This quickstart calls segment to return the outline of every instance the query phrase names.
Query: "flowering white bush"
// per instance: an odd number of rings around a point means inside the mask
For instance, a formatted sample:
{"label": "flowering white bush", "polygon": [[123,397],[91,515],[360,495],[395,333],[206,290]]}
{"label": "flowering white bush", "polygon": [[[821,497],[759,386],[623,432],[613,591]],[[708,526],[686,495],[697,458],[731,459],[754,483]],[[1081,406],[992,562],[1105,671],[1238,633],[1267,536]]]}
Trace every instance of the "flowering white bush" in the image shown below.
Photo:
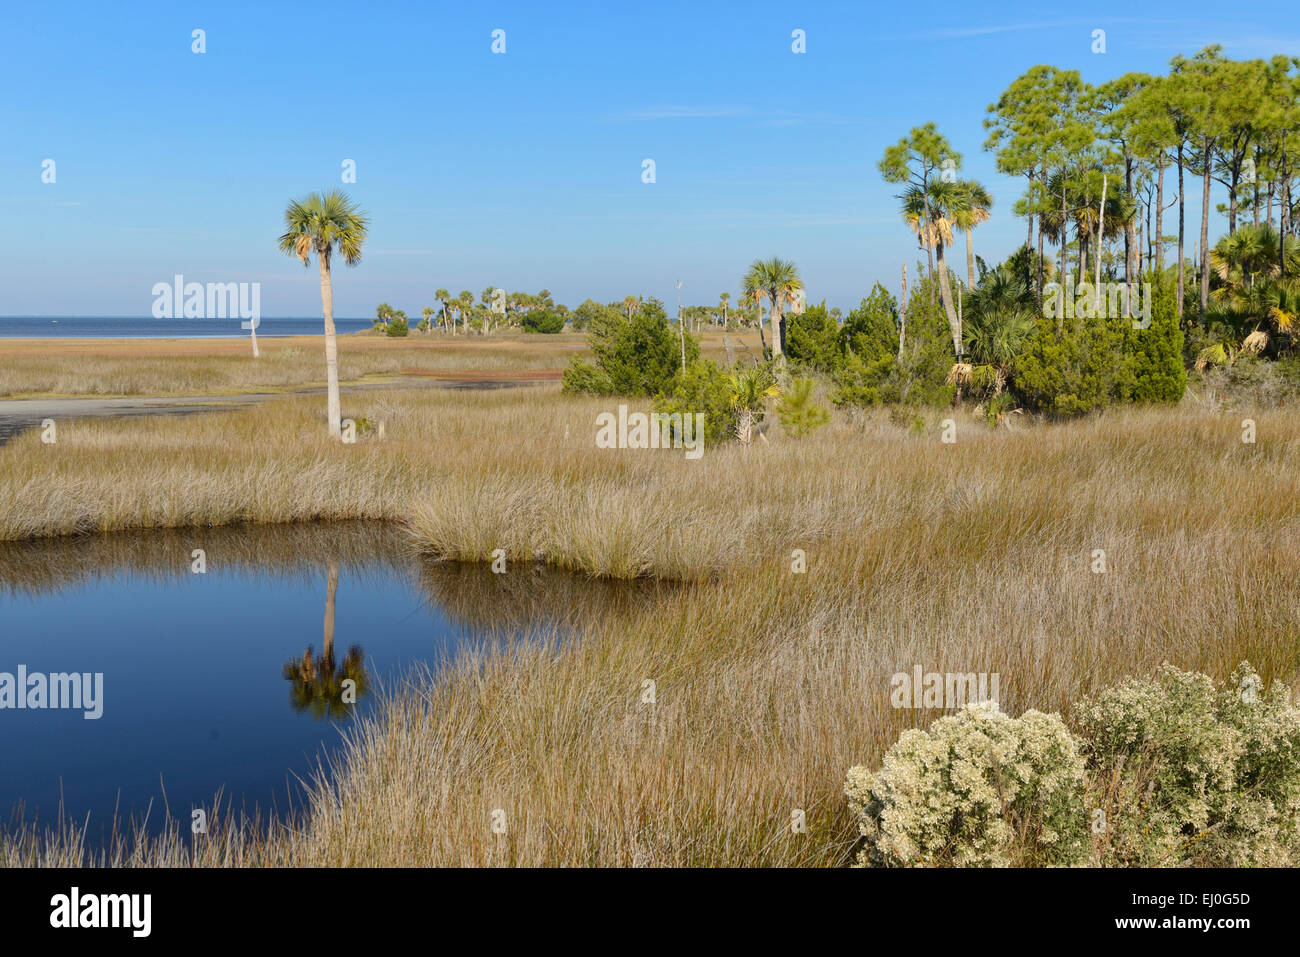
{"label": "flowering white bush", "polygon": [[1087,820],[1084,805],[1084,763],[1074,739],[1058,716],[1030,710],[1017,719],[998,712],[995,705],[975,704],[952,716],[940,718],[927,731],[907,730],[886,754],[879,773],[860,765],[849,770],[845,789],[851,812],[857,817],[864,844],[857,861],[860,866],[920,865],[1005,866],[1015,863],[1068,864],[1083,861],[1088,855]]}
{"label": "flowering white bush", "polygon": [[1210,677],[1164,665],[1154,679],[1131,679],[1094,697],[1081,708],[1080,722],[1094,782],[1093,802],[1107,814],[1100,849],[1103,862],[1146,866],[1190,863],[1226,866],[1293,864],[1300,830],[1300,711],[1290,705],[1285,687],[1277,683],[1265,692],[1258,674],[1244,661],[1217,692]]}

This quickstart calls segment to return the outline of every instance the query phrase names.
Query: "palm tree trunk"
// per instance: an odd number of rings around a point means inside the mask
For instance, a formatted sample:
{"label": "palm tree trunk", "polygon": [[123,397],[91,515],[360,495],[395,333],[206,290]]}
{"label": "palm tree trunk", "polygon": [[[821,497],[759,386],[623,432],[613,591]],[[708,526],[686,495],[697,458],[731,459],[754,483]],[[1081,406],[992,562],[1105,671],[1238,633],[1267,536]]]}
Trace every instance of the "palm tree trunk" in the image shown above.
{"label": "palm tree trunk", "polygon": [[[925,231],[925,236],[924,243],[927,253],[929,275],[933,281],[935,274],[935,263],[932,245],[929,240],[930,224],[930,218],[928,212],[923,218],[923,227]],[[934,289],[932,283],[931,288],[931,302],[934,302]]]}
{"label": "palm tree trunk", "polygon": [[780,306],[779,295],[774,295],[769,313],[773,345],[773,358],[780,360],[783,356],[781,337],[781,327],[782,315]]}
{"label": "palm tree trunk", "polygon": [[966,254],[968,273],[968,286],[971,290],[975,288],[975,265],[973,249],[972,233],[973,231],[971,227],[965,226]]}
{"label": "palm tree trunk", "polygon": [[332,284],[328,251],[320,254],[320,282],[324,321],[325,349],[327,373],[327,412],[329,435],[333,438],[341,438],[341,410],[340,406],[336,331],[333,317]]}
{"label": "palm tree trunk", "polygon": [[956,358],[959,362],[963,354],[962,343],[962,333],[953,303],[947,268],[943,241],[939,241],[934,245],[939,273],[939,293],[950,327],[953,339]]}
{"label": "palm tree trunk", "polygon": [[323,629],[323,651],[326,662],[332,661],[335,626],[335,607],[339,573],[339,564],[337,558],[331,558],[328,565],[327,591]]}

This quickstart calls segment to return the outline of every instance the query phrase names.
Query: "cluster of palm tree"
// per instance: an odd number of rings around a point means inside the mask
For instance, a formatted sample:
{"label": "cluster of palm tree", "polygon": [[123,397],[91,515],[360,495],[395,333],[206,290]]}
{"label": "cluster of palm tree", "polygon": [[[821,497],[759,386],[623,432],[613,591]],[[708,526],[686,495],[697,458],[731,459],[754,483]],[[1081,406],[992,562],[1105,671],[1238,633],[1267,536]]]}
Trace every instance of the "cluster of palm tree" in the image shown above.
{"label": "cluster of palm tree", "polygon": [[[1241,354],[1291,354],[1300,326],[1300,241],[1292,236],[1280,236],[1269,223],[1248,224],[1221,238],[1210,251],[1211,289],[1205,323],[1209,339],[1196,358],[1197,367],[1230,364]],[[1275,251],[1280,248],[1283,252],[1280,261]]]}

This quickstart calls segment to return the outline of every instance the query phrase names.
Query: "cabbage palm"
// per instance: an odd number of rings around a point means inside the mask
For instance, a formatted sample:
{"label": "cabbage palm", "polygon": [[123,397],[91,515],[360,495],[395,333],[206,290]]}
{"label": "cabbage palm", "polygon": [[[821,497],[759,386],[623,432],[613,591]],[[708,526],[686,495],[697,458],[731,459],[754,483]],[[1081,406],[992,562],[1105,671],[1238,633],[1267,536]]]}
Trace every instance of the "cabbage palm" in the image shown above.
{"label": "cabbage palm", "polygon": [[975,180],[963,180],[958,182],[961,192],[958,203],[952,210],[954,225],[963,230],[965,235],[968,276],[968,286],[973,289],[975,285],[975,260],[972,237],[973,229],[990,218],[993,199],[984,186]]}
{"label": "cabbage palm", "polygon": [[939,179],[932,179],[925,188],[915,185],[908,186],[899,196],[905,221],[926,247],[933,250],[938,273],[940,298],[949,324],[956,357],[960,361],[963,351],[961,323],[954,307],[945,250],[952,242],[956,211],[964,207],[968,201],[964,189],[955,182],[949,183]]}
{"label": "cabbage palm", "polygon": [[450,294],[448,290],[444,288],[439,288],[435,293],[435,298],[441,303],[442,325],[446,327],[449,317],[448,307],[450,298]]}
{"label": "cabbage palm", "polygon": [[759,305],[761,318],[761,303],[766,300],[770,305],[770,320],[773,356],[779,360],[783,356],[781,323],[783,307],[797,303],[797,293],[803,290],[803,283],[795,263],[775,257],[768,259],[755,259],[742,281],[742,288]]}
{"label": "cabbage palm", "polygon": [[339,392],[337,343],[333,312],[331,260],[336,250],[348,267],[359,264],[368,228],[368,220],[344,192],[333,190],[326,193],[313,193],[301,200],[291,201],[284,212],[285,231],[279,239],[280,251],[296,256],[307,267],[314,252],[319,261],[327,375],[327,411],[329,435],[336,438],[341,437],[341,414]]}
{"label": "cabbage palm", "polygon": [[766,399],[779,395],[779,388],[775,377],[768,365],[756,365],[733,373],[728,376],[732,405],[737,414],[736,433],[741,443],[747,445],[752,439],[754,426],[762,418]]}

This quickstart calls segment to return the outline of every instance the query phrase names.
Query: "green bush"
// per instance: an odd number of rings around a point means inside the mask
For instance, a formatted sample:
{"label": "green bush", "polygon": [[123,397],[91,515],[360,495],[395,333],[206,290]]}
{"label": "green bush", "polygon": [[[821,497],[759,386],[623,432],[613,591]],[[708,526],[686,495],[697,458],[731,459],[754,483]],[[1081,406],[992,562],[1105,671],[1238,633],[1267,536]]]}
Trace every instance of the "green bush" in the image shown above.
{"label": "green bush", "polygon": [[391,318],[387,322],[384,328],[387,336],[392,337],[406,337],[409,331],[407,318],[404,313],[398,312]]}
{"label": "green bush", "polygon": [[728,375],[718,364],[710,360],[697,360],[688,367],[685,375],[678,377],[671,392],[659,395],[653,403],[653,411],[663,413],[701,413],[705,415],[704,441],[706,446],[717,444],[735,437],[736,413],[732,400],[732,391]]}
{"label": "green bush", "polygon": [[880,405],[892,393],[891,378],[896,376],[898,351],[898,316],[896,302],[878,282],[870,293],[846,318],[838,333],[839,358],[833,371],[836,388],[831,398],[835,404],[866,407]]}
{"label": "green bush", "polygon": [[[582,386],[596,386],[602,390],[596,394],[611,394],[636,397],[670,393],[682,367],[682,351],[681,332],[669,324],[661,302],[653,297],[643,302],[630,319],[620,313],[598,314],[592,317],[588,327],[588,338],[600,376],[593,376],[585,370],[564,377],[564,389],[569,392],[586,391]],[[693,337],[685,334],[685,359],[688,366],[699,357],[699,344]],[[570,368],[587,363],[575,357]]]}
{"label": "green bush", "polygon": [[1131,396],[1133,387],[1133,363],[1124,353],[1123,345],[1132,320],[1081,317],[1077,315],[1063,318],[1040,316],[1025,348],[1014,364],[1013,377],[1014,389],[1028,409],[1057,417],[1067,417],[1101,409]]}
{"label": "green bush", "polygon": [[562,392],[573,394],[610,395],[615,393],[609,378],[601,369],[581,358],[575,357],[564,371],[562,377]]}
{"label": "green bush", "polygon": [[[1084,801],[1084,763],[1074,740],[1059,716],[1030,711],[1015,719],[999,712],[993,704],[976,704],[934,722],[928,731],[907,730],[885,755],[881,771],[873,773],[863,765],[849,769],[845,790],[850,812],[857,818],[863,843],[856,862],[861,866],[1008,866],[1014,864],[1075,864],[1086,860],[1089,849]],[[1032,860],[1016,860],[1017,849],[1031,849]]]}
{"label": "green bush", "polygon": [[783,347],[787,359],[795,365],[821,372],[831,372],[839,363],[840,356],[839,339],[839,325],[829,312],[824,300],[819,304],[808,308],[802,313],[787,315],[783,320],[786,338]]}
{"label": "green bush", "polygon": [[1131,398],[1135,402],[1176,403],[1181,399],[1186,387],[1187,373],[1183,358],[1184,338],[1176,314],[1176,292],[1169,283],[1154,275],[1144,275],[1141,280],[1152,282],[1150,325],[1145,329],[1134,329],[1130,322],[1125,331],[1125,351],[1132,359],[1133,384]]}
{"label": "green bush", "polygon": [[1193,864],[1227,867],[1294,864],[1300,830],[1300,711],[1290,706],[1285,688],[1277,682],[1266,692],[1257,673],[1244,661],[1217,692],[1210,677],[1165,665],[1154,679],[1131,679],[1094,697],[1084,705],[1080,718],[1086,742],[1085,751],[1097,782],[1093,802],[1105,812],[1104,862],[1138,866]]}
{"label": "green bush", "polygon": [[548,309],[532,309],[522,314],[520,321],[521,328],[527,333],[558,334],[563,330],[565,322],[564,317],[555,312]]}
{"label": "green bush", "polygon": [[1176,314],[1176,293],[1159,276],[1149,275],[1141,278],[1152,283],[1150,325],[1143,329],[1134,328],[1134,319],[1123,317],[1109,318],[1077,315],[1059,319],[1052,316],[1040,316],[1029,342],[1014,364],[1014,390],[1029,409],[1057,417],[1073,416],[1125,402],[1150,402],[1173,403],[1181,399],[1186,385],[1186,370],[1183,359],[1184,343]]}

